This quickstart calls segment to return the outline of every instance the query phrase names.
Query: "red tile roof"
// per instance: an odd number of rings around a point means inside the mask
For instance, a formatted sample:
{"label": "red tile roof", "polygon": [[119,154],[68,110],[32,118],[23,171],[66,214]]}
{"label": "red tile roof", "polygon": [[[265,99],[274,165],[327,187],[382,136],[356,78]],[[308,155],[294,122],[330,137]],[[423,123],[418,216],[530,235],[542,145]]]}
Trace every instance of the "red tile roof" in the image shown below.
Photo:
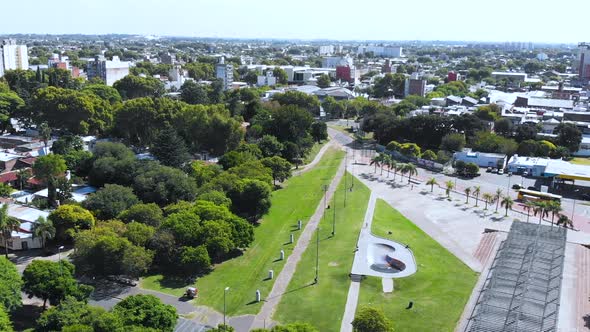
{"label": "red tile roof", "polygon": [[15,181],[17,180],[17,176],[16,172],[8,172],[6,173],[0,174],[0,181],[1,183],[5,183]]}

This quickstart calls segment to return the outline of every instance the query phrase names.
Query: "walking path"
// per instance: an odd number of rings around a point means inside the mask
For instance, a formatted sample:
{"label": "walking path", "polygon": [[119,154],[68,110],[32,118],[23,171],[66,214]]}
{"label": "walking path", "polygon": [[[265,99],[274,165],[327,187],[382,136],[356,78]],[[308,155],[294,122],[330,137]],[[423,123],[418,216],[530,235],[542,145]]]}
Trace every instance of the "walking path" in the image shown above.
{"label": "walking path", "polygon": [[[266,322],[271,320],[273,314],[283,295],[286,291],[292,277],[296,269],[297,265],[310,242],[313,235],[324,213],[324,199],[322,199],[319,204],[314,214],[305,227],[291,255],[288,257],[284,267],[278,276],[269,295],[266,299],[259,313],[254,320],[250,329],[263,328]],[[345,160],[343,160],[325,195],[325,200],[330,201],[340,181],[344,174],[345,166]]]}
{"label": "walking path", "polygon": [[314,168],[319,162],[325,153],[330,147],[334,146],[333,140],[331,138],[329,141],[324,144],[324,145],[318,152],[314,158],[309,164],[305,165],[301,168],[293,172],[293,176],[296,176],[306,172]]}
{"label": "walking path", "polygon": [[[346,303],[345,310],[342,321],[340,332],[352,332],[352,322],[354,318],[357,306],[360,288],[360,280],[352,280],[350,285]],[[366,232],[370,233],[377,197],[372,191],[371,193],[364,220],[363,225],[361,232]]]}

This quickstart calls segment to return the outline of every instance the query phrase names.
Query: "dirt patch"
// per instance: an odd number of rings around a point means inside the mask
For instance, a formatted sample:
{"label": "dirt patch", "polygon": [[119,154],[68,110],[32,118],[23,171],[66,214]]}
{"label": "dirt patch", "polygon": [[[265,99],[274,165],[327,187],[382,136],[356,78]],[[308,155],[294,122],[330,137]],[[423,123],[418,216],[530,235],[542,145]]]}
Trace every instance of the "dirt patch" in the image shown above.
{"label": "dirt patch", "polygon": [[328,265],[328,266],[333,267],[339,266],[339,263],[335,262],[330,262]]}

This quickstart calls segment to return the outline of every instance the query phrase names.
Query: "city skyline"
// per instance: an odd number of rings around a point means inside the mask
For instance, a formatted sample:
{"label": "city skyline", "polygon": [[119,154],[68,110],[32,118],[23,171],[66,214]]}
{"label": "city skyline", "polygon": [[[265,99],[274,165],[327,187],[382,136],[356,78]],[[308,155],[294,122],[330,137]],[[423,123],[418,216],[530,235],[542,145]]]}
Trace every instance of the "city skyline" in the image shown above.
{"label": "city skyline", "polygon": [[[389,41],[438,40],[495,42],[576,43],[587,39],[582,20],[570,20],[571,10],[575,4],[581,13],[590,8],[590,4],[567,1],[561,6],[547,10],[543,3],[529,1],[513,2],[506,0],[495,1],[493,8],[473,8],[473,4],[466,0],[456,0],[444,7],[433,0],[426,0],[419,3],[408,3],[394,7],[386,0],[371,0],[360,6],[358,2],[348,1],[336,1],[315,2],[308,0],[300,0],[295,7],[290,3],[278,3],[268,0],[259,0],[253,3],[235,0],[203,1],[196,3],[184,0],[159,1],[155,0],[144,1],[132,0],[121,3],[111,0],[98,2],[65,0],[60,5],[32,0],[2,4],[5,12],[18,12],[24,6],[30,8],[24,20],[22,15],[7,15],[0,23],[0,34],[126,34],[210,38],[267,39]],[[564,34],[565,25],[568,32]]]}

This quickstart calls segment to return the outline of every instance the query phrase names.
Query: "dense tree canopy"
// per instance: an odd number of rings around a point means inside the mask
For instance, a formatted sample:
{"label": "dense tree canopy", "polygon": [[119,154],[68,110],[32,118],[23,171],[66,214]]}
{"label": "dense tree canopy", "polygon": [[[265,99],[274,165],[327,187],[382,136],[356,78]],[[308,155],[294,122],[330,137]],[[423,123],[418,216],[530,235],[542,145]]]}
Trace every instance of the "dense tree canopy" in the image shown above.
{"label": "dense tree canopy", "polygon": [[1,307],[9,312],[14,310],[20,307],[22,302],[21,295],[22,280],[14,264],[4,257],[0,257],[0,307]]}
{"label": "dense tree canopy", "polygon": [[158,79],[151,77],[143,77],[132,75],[127,75],[122,79],[114,83],[113,87],[117,90],[123,99],[130,99],[142,97],[158,97],[162,95],[164,91],[164,86]]}
{"label": "dense tree canopy", "polygon": [[113,312],[119,316],[123,321],[124,325],[141,326],[141,327],[152,328],[158,331],[167,332],[173,332],[178,316],[174,307],[170,305],[162,303],[160,299],[152,295],[143,295],[131,295],[115,305]]}

